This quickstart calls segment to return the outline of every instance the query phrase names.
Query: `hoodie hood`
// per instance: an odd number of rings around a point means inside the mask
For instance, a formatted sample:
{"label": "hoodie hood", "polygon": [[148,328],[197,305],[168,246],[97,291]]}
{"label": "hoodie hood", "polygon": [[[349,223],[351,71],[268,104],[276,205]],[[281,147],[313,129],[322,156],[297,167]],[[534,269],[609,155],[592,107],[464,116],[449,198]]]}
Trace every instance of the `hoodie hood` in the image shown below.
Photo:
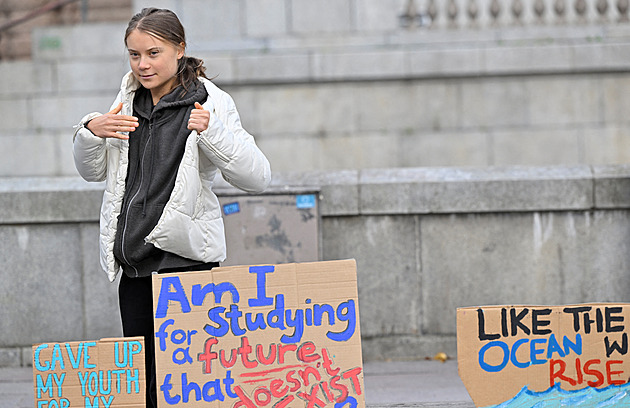
{"label": "hoodie hood", "polygon": [[[176,109],[181,107],[190,106],[194,106],[195,102],[204,103],[208,95],[206,89],[199,81],[195,81],[187,90],[181,85],[176,87],[169,93],[161,98],[158,103],[154,107],[150,91],[141,86],[136,91],[136,97],[134,101],[134,112],[146,119],[150,118],[152,114],[157,115],[160,110]],[[166,112],[165,116],[170,116]]]}
{"label": "hoodie hood", "polygon": [[164,252],[145,242],[147,236],[157,223],[174,187],[179,166],[184,153],[187,139],[191,132],[187,127],[189,118],[195,102],[204,103],[208,97],[207,89],[197,80],[186,92],[182,86],[178,86],[165,96],[154,106],[150,90],[141,86],[136,90],[133,105],[133,114],[139,118],[139,127],[129,135],[129,165],[122,211],[119,217],[114,252],[125,273],[132,277],[146,276],[152,272],[182,264],[183,260],[172,254]]}

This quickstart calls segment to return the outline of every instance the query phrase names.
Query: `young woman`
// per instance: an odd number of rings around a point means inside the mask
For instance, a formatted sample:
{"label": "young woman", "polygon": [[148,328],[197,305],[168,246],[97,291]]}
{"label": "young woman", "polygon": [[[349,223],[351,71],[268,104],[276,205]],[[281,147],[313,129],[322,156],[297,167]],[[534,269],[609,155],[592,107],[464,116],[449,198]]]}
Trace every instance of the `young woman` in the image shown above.
{"label": "young woman", "polygon": [[157,406],[153,349],[153,330],[151,274],[177,271],[206,270],[218,265],[226,256],[224,231],[218,199],[211,189],[217,170],[231,184],[247,192],[262,192],[271,179],[269,163],[250,135],[244,130],[232,98],[207,79],[202,61],[185,55],[186,43],[184,29],[176,15],[169,10],[148,8],[133,16],[124,35],[132,71],[123,78],[120,91],[108,114],[92,113],[85,116],[76,128],[74,140],[75,165],[81,176],[88,181],[106,181],[100,220],[100,258],[102,267],[113,283],[119,271],[123,272],[119,286],[119,299],[124,336],[145,336],[147,384],[147,406]]}

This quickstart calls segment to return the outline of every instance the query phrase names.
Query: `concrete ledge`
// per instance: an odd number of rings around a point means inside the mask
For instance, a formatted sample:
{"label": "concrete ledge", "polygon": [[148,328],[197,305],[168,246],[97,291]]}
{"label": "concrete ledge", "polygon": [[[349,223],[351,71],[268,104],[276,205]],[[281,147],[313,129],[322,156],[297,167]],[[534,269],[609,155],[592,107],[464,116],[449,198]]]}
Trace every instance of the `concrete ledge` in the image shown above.
{"label": "concrete ledge", "polygon": [[[267,193],[294,192],[307,189],[320,191],[321,215],[326,216],[361,214],[426,214],[431,213],[548,211],[623,208],[630,207],[630,165],[590,166],[575,166],[529,167],[525,166],[462,168],[451,167],[382,169],[368,169],[357,171],[341,171],[274,174],[274,179]],[[216,190],[222,194],[236,194],[237,191],[219,179]]]}
{"label": "concrete ledge", "polygon": [[628,208],[630,205],[630,165],[610,165],[608,166],[596,166],[593,168],[594,182],[594,206],[597,208]]}
{"label": "concrete ledge", "polygon": [[46,178],[8,178],[0,179],[0,224],[26,224],[33,223],[93,221],[98,220],[104,185],[103,183],[88,183],[78,178]]}
{"label": "concrete ledge", "polygon": [[[489,42],[462,44],[432,44],[418,42],[407,44],[375,44],[344,48],[331,47],[314,48],[308,52],[303,51],[309,44],[300,47],[296,44],[298,51],[291,49],[250,48],[246,53],[234,52],[227,55],[224,49],[217,49],[221,56],[232,60],[232,65],[240,68],[230,78],[217,77],[218,82],[241,85],[245,84],[377,80],[467,77],[475,76],[538,75],[577,73],[616,72],[625,71],[630,61],[630,43],[624,41],[592,44],[578,39],[576,44],[556,43],[541,45],[534,40],[530,43],[526,42],[501,43]],[[209,55],[214,51],[200,50],[202,54]],[[264,69],[252,69],[254,63]]]}
{"label": "concrete ledge", "polygon": [[[265,194],[320,192],[321,216],[332,216],[368,214],[431,214],[578,210],[623,208],[630,208],[630,166],[583,166],[527,167],[523,166],[464,168],[420,168],[376,169],[275,174],[271,185]],[[0,223],[32,223],[36,222],[97,221],[103,189],[103,183],[88,183],[76,177],[59,178],[0,178]],[[220,195],[239,195],[244,194],[217,176],[215,190]]]}
{"label": "concrete ledge", "polygon": [[360,184],[360,206],[362,214],[409,214],[477,212],[499,212],[582,209],[593,207],[593,173],[587,165],[574,167],[514,167],[492,168],[446,168],[367,170],[361,171]]}
{"label": "concrete ledge", "polygon": [[[478,76],[533,75],[564,73],[613,72],[625,71],[630,61],[630,31],[624,26],[614,30],[604,25],[588,25],[577,27],[515,27],[502,29],[389,31],[364,33],[340,32],[335,35],[294,35],[290,33],[274,33],[261,37],[211,35],[204,30],[199,36],[191,35],[190,54],[206,57],[210,66],[217,55],[226,62],[230,72],[217,78],[217,82],[227,84],[284,83],[330,81],[349,81],[375,79],[462,77]],[[59,62],[63,65],[69,58],[80,64],[93,63],[94,58],[99,58],[99,64],[126,64],[125,48],[122,42],[111,41],[111,38],[123,38],[125,24],[99,24],[38,28],[34,33],[34,43],[41,45],[34,48],[34,58],[41,63]],[[102,44],[96,52],[93,43]]]}

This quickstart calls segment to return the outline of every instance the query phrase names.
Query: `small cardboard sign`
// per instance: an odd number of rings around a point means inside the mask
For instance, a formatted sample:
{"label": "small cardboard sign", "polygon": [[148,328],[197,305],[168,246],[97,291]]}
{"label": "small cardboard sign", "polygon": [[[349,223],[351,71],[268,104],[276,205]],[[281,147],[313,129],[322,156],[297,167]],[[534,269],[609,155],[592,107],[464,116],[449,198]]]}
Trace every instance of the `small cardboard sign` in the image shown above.
{"label": "small cardboard sign", "polygon": [[457,310],[457,341],[459,374],[476,406],[485,407],[501,404],[501,408],[535,406],[541,401],[545,407],[559,407],[577,405],[581,407],[616,406],[630,406],[630,359],[628,355],[628,324],[630,320],[630,304],[581,304],[564,306],[494,306],[461,308]]}
{"label": "small cardboard sign", "polygon": [[328,407],[365,407],[359,318],[356,266],[355,260],[339,261],[269,265],[223,267],[205,271],[153,275],[158,403],[160,407],[175,406],[241,407]]}
{"label": "small cardboard sign", "polygon": [[89,341],[62,343],[46,343],[33,345],[33,369],[35,408],[101,407],[145,407],[145,361],[144,338],[138,337],[104,339],[97,341]]}

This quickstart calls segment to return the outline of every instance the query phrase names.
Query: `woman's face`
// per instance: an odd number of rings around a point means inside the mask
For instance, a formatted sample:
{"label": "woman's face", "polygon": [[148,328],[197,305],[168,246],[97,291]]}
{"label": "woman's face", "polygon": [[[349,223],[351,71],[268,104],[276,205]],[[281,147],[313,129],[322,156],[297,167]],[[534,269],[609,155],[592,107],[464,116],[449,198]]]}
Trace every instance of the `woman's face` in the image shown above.
{"label": "woman's face", "polygon": [[177,81],[176,75],[178,70],[178,60],[184,56],[184,43],[177,47],[169,42],[165,41],[139,30],[133,30],[127,38],[126,43],[129,54],[130,65],[134,76],[145,88],[151,91],[153,103],[157,104],[161,97],[167,94],[174,88]]}

